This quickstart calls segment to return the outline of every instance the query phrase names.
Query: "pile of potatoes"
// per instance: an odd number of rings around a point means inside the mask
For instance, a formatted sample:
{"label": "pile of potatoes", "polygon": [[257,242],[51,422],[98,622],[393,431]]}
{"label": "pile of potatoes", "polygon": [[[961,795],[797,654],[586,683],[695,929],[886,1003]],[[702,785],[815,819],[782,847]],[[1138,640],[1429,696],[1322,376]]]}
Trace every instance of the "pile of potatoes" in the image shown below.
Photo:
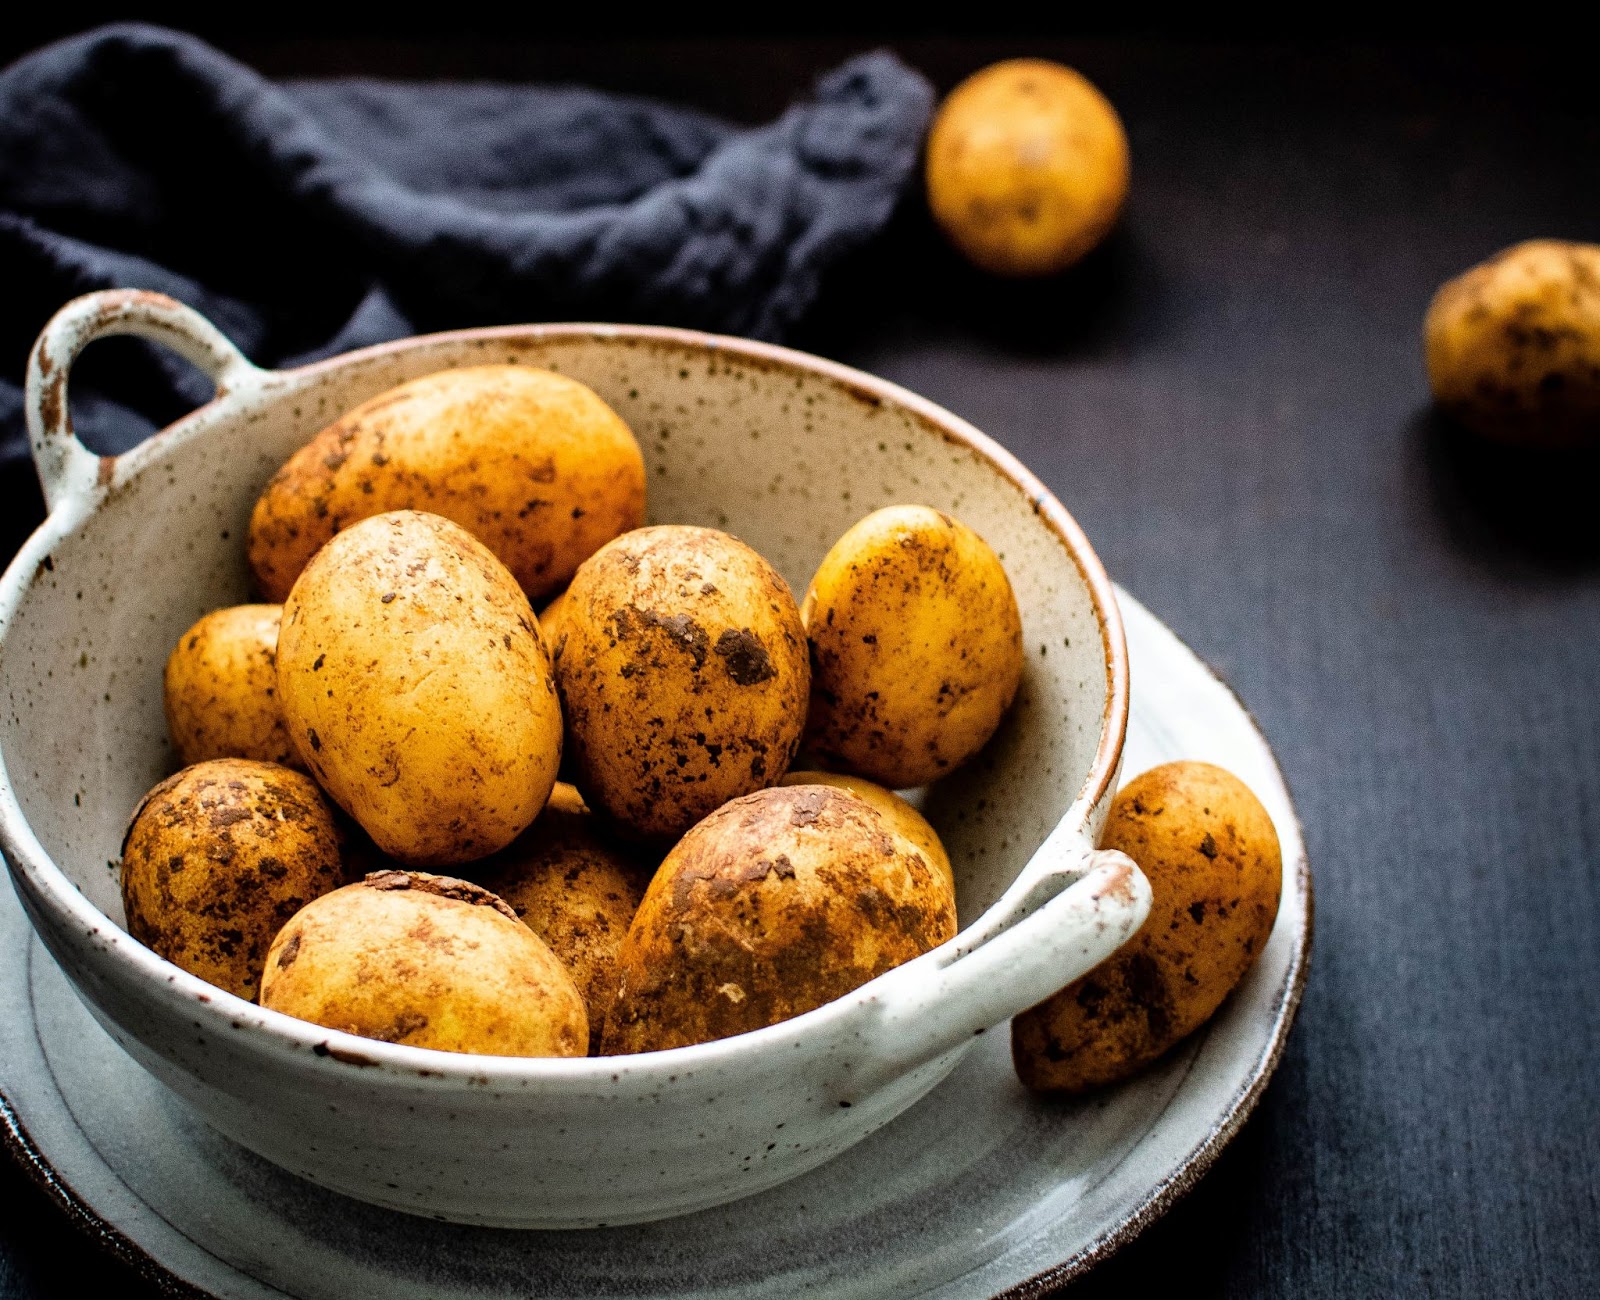
{"label": "pile of potatoes", "polygon": [[[628,426],[584,384],[531,366],[495,365],[430,374],[369,400],[328,427],[272,477],[255,506],[246,546],[262,603],[213,611],[184,633],[165,667],[165,714],[182,768],[140,802],[122,848],[122,886],[129,932],[169,959],[224,989],[310,1022],[386,1041],[466,1052],[537,1056],[638,1052],[696,1043],[763,1027],[817,1006],[950,939],[957,927],[951,866],[930,825],[891,790],[920,785],[961,765],[987,743],[1016,694],[1022,666],[1021,615],[999,558],[963,523],[920,505],[882,509],[853,527],[828,554],[801,604],[766,559],[724,531],[680,525],[644,527],[644,460]],[[803,747],[831,772],[790,771]]]}
{"label": "pile of potatoes", "polygon": [[[505,364],[431,374],[374,398],[326,428],[271,479],[252,513],[247,559],[265,602],[212,611],[184,633],[165,666],[165,710],[181,768],[136,808],[123,847],[121,877],[128,931],[171,961],[228,991],[313,1023],[377,1040],[462,1052],[539,1057],[641,1052],[700,1043],[768,1026],[821,1005],[952,938],[957,928],[952,866],[933,828],[895,790],[922,785],[956,769],[987,744],[1016,696],[1023,664],[1020,611],[999,558],[969,527],[930,507],[890,506],[858,522],[828,552],[800,603],[766,559],[726,532],[682,525],[644,526],[645,466],[632,432],[591,389],[551,372]],[[1138,1070],[1212,1013],[1263,945],[1277,907],[1279,862],[1270,820],[1247,790],[1219,770],[1180,764],[1135,782],[1114,807],[1107,839],[1142,862],[1157,894],[1151,921],[1122,953],[1014,1024],[1016,1067],[1029,1087],[1075,1092]],[[821,770],[791,770],[802,750]]]}

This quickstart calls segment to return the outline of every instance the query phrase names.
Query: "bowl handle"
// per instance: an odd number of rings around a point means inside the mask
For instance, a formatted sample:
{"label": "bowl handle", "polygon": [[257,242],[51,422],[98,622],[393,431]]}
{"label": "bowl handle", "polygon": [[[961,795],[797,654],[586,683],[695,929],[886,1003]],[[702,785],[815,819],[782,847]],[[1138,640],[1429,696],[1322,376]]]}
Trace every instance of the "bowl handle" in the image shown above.
{"label": "bowl handle", "polygon": [[1096,849],[1082,840],[1058,844],[1047,841],[1007,897],[982,919],[980,934],[935,951],[886,975],[876,1001],[877,1018],[869,1037],[872,1059],[853,1081],[866,1093],[1041,1002],[1106,959],[1139,929],[1151,908],[1150,884],[1134,862],[1118,850]]}
{"label": "bowl handle", "polygon": [[37,339],[27,364],[25,409],[34,463],[50,510],[66,500],[85,496],[111,483],[116,458],[95,456],[74,437],[67,393],[69,372],[75,358],[90,342],[108,335],[135,335],[171,348],[209,376],[220,396],[263,374],[230,340],[200,314],[166,295],[142,290],[119,289],[92,293],[70,301],[50,319]]}

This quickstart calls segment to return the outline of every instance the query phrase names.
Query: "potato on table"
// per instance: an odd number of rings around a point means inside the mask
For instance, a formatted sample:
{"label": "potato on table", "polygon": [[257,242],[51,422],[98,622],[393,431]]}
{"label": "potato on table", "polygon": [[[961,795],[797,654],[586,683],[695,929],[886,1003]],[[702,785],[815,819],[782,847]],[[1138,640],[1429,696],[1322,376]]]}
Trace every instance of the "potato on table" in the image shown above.
{"label": "potato on table", "polygon": [[278,651],[279,695],[292,739],[310,771],[383,851],[407,866],[469,862],[503,848],[533,821],[553,788],[561,753],[561,720],[551,668],[528,600],[502,564],[463,529],[438,515],[400,510],[354,524],[325,546],[296,583],[284,608]]}
{"label": "potato on table", "polygon": [[1091,83],[1071,68],[1040,59],[1016,59],[995,64],[967,78],[941,105],[929,131],[925,180],[931,213],[953,243],[978,267],[1003,276],[1036,276],[1062,271],[1094,248],[1115,224],[1130,185],[1127,136],[1113,107]]}
{"label": "potato on table", "polygon": [[1600,442],[1600,245],[1539,239],[1514,246],[1446,283],[1430,304],[1423,330],[1429,381],[1438,405],[1468,428],[1490,439],[1539,446],[1576,446]]}
{"label": "potato on table", "polygon": [[677,844],[658,869],[620,950],[618,995],[603,1031],[604,1054],[659,1050],[709,1041],[769,1026],[820,1006],[954,937],[957,915],[945,888],[924,857],[886,827],[882,816],[856,796],[828,785],[801,785],[767,789],[729,802],[697,825]]}
{"label": "potato on table", "polygon": [[809,678],[805,632],[792,595],[782,577],[757,552],[725,533],[701,527],[670,525],[638,529],[606,545],[580,568],[566,594],[555,664],[576,783],[590,804],[639,838],[670,842],[729,799],[775,783],[792,763],[804,726]]}
{"label": "potato on table", "polygon": [[1200,762],[1176,762],[1152,769],[1128,784],[1115,798],[1101,843],[1130,855],[1148,877],[1154,899],[1142,929],[1110,958],[1049,999],[1013,1019],[1013,1062],[1023,1083],[1032,1089],[1078,1093],[1127,1077],[1154,1060],[1209,1019],[1257,959],[1273,928],[1281,893],[1281,852],[1270,816],[1246,785],[1223,769]]}
{"label": "potato on table", "polygon": [[588,1015],[591,1048],[598,1050],[601,1028],[616,991],[616,955],[641,901],[656,863],[655,858],[606,834],[572,785],[558,783],[548,804],[531,827],[510,846],[473,869],[476,880],[507,903],[524,923],[544,940],[567,967],[583,997]]}
{"label": "potato on table", "polygon": [[580,1056],[588,1045],[588,1028],[582,998],[563,964],[502,900],[468,881],[391,869],[323,896],[294,916],[273,941],[261,980],[261,1005],[312,1023],[378,1040],[440,1050],[506,1056]]}
{"label": "potato on table", "polygon": [[304,767],[288,735],[277,694],[276,650],[281,614],[280,605],[255,604],[224,608],[205,615],[186,631],[168,658],[164,675],[164,704],[170,737],[182,763],[191,764],[223,757],[248,758],[300,768]]}
{"label": "potato on table", "polygon": [[275,764],[243,759],[219,759],[190,766],[156,786],[137,807],[122,846],[121,885],[128,932],[168,960],[212,984],[249,1000],[255,997],[268,947],[283,924],[306,904],[345,882],[335,817],[316,785],[306,775]]}
{"label": "potato on table", "polygon": [[878,510],[849,529],[826,554],[801,605],[811,648],[812,680],[806,742],[830,768],[858,774],[892,790],[918,786],[949,772],[974,755],[990,739],[1016,694],[1023,666],[1021,613],[1001,562],[981,537],[951,516],[925,506],[903,505]]}
{"label": "potato on table", "polygon": [[261,494],[249,525],[248,554],[255,581],[266,598],[281,601],[316,551],[343,528],[367,517],[397,509],[420,509],[447,517],[468,530],[502,560],[532,601],[561,589],[581,562],[608,540],[644,522],[645,477],[642,453],[629,427],[585,384],[550,371],[521,365],[487,365],[437,372],[373,397],[330,425],[286,463]]}

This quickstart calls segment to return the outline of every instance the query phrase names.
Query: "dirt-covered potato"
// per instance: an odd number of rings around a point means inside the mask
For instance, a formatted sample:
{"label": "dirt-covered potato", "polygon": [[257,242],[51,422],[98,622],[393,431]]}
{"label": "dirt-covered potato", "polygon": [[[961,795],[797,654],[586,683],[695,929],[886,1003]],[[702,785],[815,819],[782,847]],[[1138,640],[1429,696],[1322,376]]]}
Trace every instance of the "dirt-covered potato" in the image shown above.
{"label": "dirt-covered potato", "polygon": [[548,804],[532,826],[509,847],[474,869],[474,878],[507,903],[525,924],[543,939],[567,967],[584,999],[589,1023],[591,1049],[598,1049],[601,1028],[616,991],[616,955],[656,866],[655,858],[606,834],[573,787],[559,782]]}
{"label": "dirt-covered potato", "polygon": [[1261,953],[1274,924],[1281,892],[1281,849],[1269,814],[1247,787],[1229,772],[1203,762],[1177,762],[1151,769],[1117,794],[1101,842],[1134,858],[1150,882],[1154,902],[1143,926],[1116,954],[1048,1000],[1013,1019],[1013,1061],[1023,1083],[1034,1090],[1080,1092],[1125,1078],[1165,1053],[1214,1013]]}
{"label": "dirt-covered potato", "polygon": [[809,678],[805,634],[792,594],[780,575],[752,549],[725,533],[707,528],[673,525],[635,530],[606,545],[580,568],[567,592],[556,670],[576,783],[590,804],[642,839],[673,840],[725,801],[778,781],[794,757],[804,723]]}
{"label": "dirt-covered potato", "polygon": [[504,847],[531,823],[549,796],[561,758],[561,722],[552,673],[528,600],[502,564],[466,531],[438,515],[401,510],[362,521],[337,535],[308,566],[285,603],[278,648],[279,695],[291,736],[309,770],[384,852],[409,866],[469,862]]}
{"label": "dirt-covered potato", "polygon": [[244,759],[217,759],[188,767],[153,788],[136,809],[122,845],[121,884],[128,933],[168,960],[216,986],[249,1000],[255,997],[268,946],[285,922],[306,904],[345,883],[335,816],[310,778],[279,765]]}
{"label": "dirt-covered potato", "polygon": [[1515,245],[1445,284],[1433,299],[1424,323],[1425,356],[1432,390],[1440,407],[1473,431],[1496,440],[1542,446],[1576,446],[1600,442],[1600,245],[1538,240]]}
{"label": "dirt-covered potato", "polygon": [[392,869],[373,873],[361,881],[323,896],[294,916],[272,942],[261,981],[261,1005],[312,1023],[382,1041],[448,1051],[507,1056],[581,1056],[588,1046],[588,1027],[582,998],[561,960],[492,893],[464,880]]}
{"label": "dirt-covered potato", "polygon": [[770,788],[732,801],[695,826],[671,851],[652,881],[619,953],[619,990],[601,1039],[605,1054],[658,1050],[713,1040],[771,1025],[822,1005],[952,938],[957,927],[954,907],[932,868],[870,805],[841,789],[819,784]]}
{"label": "dirt-covered potato", "polygon": [[894,832],[904,837],[925,857],[937,876],[949,891],[953,905],[955,894],[953,871],[946,851],[937,833],[917,809],[897,794],[875,783],[854,775],[821,771],[791,771],[782,779],[781,785],[826,785],[845,790],[866,802],[881,814]]}
{"label": "dirt-covered potato", "polygon": [[588,386],[547,370],[515,365],[490,365],[435,372],[380,394],[341,417],[292,457],[269,483],[256,505],[249,527],[248,556],[255,581],[266,598],[281,601],[314,553],[342,528],[369,516],[397,509],[423,510],[447,517],[464,527],[496,554],[534,601],[561,588],[582,561],[611,538],[644,522],[645,476],[641,451],[627,424]]}
{"label": "dirt-covered potato", "polygon": [[1089,81],[1070,68],[1040,59],[1017,59],[995,64],[966,79],[943,103],[932,122],[927,144],[926,181],[930,211],[951,240],[977,267],[1002,276],[1037,276],[1061,271],[1093,249],[1115,224],[1130,185],[1127,136],[1113,107]]}
{"label": "dirt-covered potato", "polygon": [[825,556],[801,605],[810,642],[812,674],[807,744],[831,767],[861,775],[891,789],[914,788],[949,772],[972,756],[989,740],[1016,695],[1023,665],[1021,615],[1000,559],[975,532],[950,516],[924,506],[902,505],[877,510],[847,531]]}
{"label": "dirt-covered potato", "polygon": [[170,735],[181,762],[187,765],[223,757],[250,758],[299,768],[304,767],[287,733],[277,695],[276,649],[281,611],[280,605],[246,605],[220,609],[204,616],[186,631],[167,659],[164,677],[164,705]]}

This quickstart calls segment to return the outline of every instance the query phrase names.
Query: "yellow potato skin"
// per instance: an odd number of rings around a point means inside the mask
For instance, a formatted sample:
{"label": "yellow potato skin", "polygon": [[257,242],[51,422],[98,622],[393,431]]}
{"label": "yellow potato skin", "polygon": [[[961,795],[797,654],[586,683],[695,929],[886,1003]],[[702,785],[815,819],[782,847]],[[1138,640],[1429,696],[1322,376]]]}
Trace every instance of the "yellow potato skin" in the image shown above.
{"label": "yellow potato skin", "polygon": [[1094,248],[1115,224],[1128,192],[1130,167],[1127,138],[1120,119],[1106,98],[1077,71],[1045,60],[1017,59],[991,65],[963,81],[942,104],[931,125],[926,154],[926,190],[932,215],[958,249],[980,269],[1006,277],[1042,276],[1066,269]]}
{"label": "yellow potato skin", "polygon": [[583,997],[588,1017],[591,1051],[598,1050],[602,1025],[616,992],[616,954],[643,897],[655,864],[651,857],[606,835],[573,786],[559,782],[548,804],[532,826],[509,847],[476,867],[474,878],[507,903],[526,926],[541,937],[566,966]]}
{"label": "yellow potato skin", "polygon": [[121,885],[128,933],[168,960],[216,986],[247,999],[254,999],[269,945],[283,924],[306,904],[345,882],[334,815],[315,784],[305,775],[276,764],[244,759],[217,759],[190,766],[154,787],[136,809],[122,846]]}
{"label": "yellow potato skin", "polygon": [[401,510],[362,521],[341,533],[307,567],[285,604],[278,649],[279,695],[291,736],[310,772],[386,854],[409,866],[470,862],[503,848],[531,823],[551,793],[561,755],[561,719],[551,669],[530,604],[502,564],[462,528],[436,515]]}
{"label": "yellow potato skin", "polygon": [[977,534],[950,516],[927,507],[906,505],[880,509],[853,526],[825,555],[801,606],[811,648],[812,686],[806,743],[829,767],[860,775],[891,789],[914,788],[947,773],[974,755],[989,740],[1016,696],[1023,665],[1021,615],[1001,561]]}
{"label": "yellow potato skin", "polygon": [[1430,385],[1439,407],[1481,436],[1510,443],[1561,448],[1600,442],[1600,245],[1537,239],[1514,246],[1446,283],[1433,299],[1424,322],[1424,349]]}
{"label": "yellow potato skin", "polygon": [[701,527],[670,525],[635,530],[608,544],[582,565],[567,592],[556,667],[575,783],[592,806],[640,839],[670,841],[725,802],[778,781],[794,758],[804,724],[809,681],[805,633],[792,594],[780,575],[752,549],[725,533]]}
{"label": "yellow potato skin", "polygon": [[779,785],[825,785],[846,791],[863,800],[883,816],[893,832],[906,838],[923,856],[954,905],[955,891],[953,872],[947,853],[937,833],[917,809],[894,792],[863,778],[848,774],[809,770],[788,772]]}
{"label": "yellow potato skin", "polygon": [[843,790],[819,784],[766,789],[729,802],[696,826],[671,850],[650,884],[618,955],[618,993],[601,1038],[605,1055],[652,1051],[710,1041],[771,1025],[822,1005],[953,937],[956,914],[927,861],[868,804]]}
{"label": "yellow potato skin", "polygon": [[564,629],[562,622],[567,605],[568,593],[564,590],[539,611],[538,620],[542,638],[553,659],[558,654]]}
{"label": "yellow potato skin", "polygon": [[295,915],[272,942],[261,981],[261,1005],[296,1018],[376,1040],[447,1051],[504,1056],[580,1056],[587,1049],[588,1027],[582,998],[560,959],[500,899],[468,881],[390,869],[324,896]]}
{"label": "yellow potato skin", "polygon": [[1226,770],[1197,761],[1160,765],[1130,782],[1115,798],[1101,844],[1125,852],[1139,864],[1150,883],[1154,901],[1144,925],[1117,953],[1080,979],[1012,1021],[1013,1063],[1023,1083],[1034,1090],[1079,1093],[1126,1078],[1156,1059],[1210,1018],[1257,959],[1271,932],[1279,904],[1282,872],[1280,846],[1270,816],[1248,787]]}
{"label": "yellow potato skin", "polygon": [[489,365],[443,371],[414,380],[368,400],[327,427],[287,462],[268,484],[254,508],[248,534],[248,558],[257,587],[267,599],[281,601],[316,551],[343,528],[363,518],[397,509],[423,510],[450,518],[474,535],[499,557],[533,601],[561,588],[582,561],[611,538],[644,522],[645,474],[641,450],[630,429],[596,393],[574,379],[524,365]]}
{"label": "yellow potato skin", "polygon": [[170,738],[181,762],[186,765],[223,757],[240,757],[304,768],[288,734],[277,697],[276,648],[282,606],[255,604],[220,609],[204,616],[186,631],[169,656],[164,671],[164,705]]}

